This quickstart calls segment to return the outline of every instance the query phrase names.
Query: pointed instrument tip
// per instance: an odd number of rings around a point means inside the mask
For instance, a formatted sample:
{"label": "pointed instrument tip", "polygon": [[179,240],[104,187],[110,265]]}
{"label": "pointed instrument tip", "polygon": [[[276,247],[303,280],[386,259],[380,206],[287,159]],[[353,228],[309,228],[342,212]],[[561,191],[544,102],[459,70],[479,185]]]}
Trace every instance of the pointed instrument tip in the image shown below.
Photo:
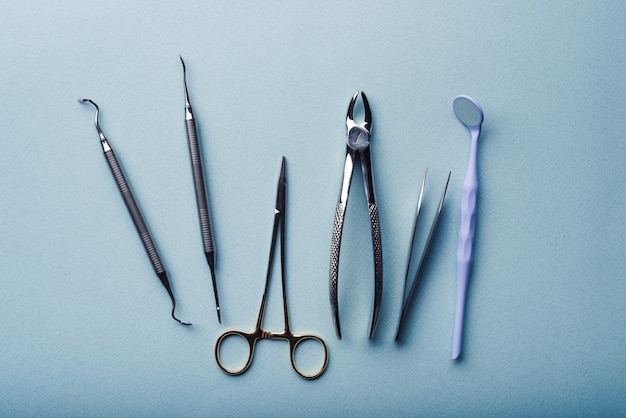
{"label": "pointed instrument tip", "polygon": [[285,171],[286,164],[286,160],[284,156],[282,156],[281,161],[280,176],[280,180],[283,182],[285,182],[286,174],[286,169]]}
{"label": "pointed instrument tip", "polygon": [[186,322],[179,319],[175,316],[175,311],[174,313],[175,307],[175,305],[172,309],[172,315],[171,313],[172,318],[181,324],[187,326],[191,326],[192,324],[193,323]]}
{"label": "pointed instrument tip", "polygon": [[173,294],[170,293],[170,295],[172,299],[172,309],[171,314],[172,318],[181,324],[187,326],[191,326],[192,324],[193,323],[186,322],[181,320],[175,316],[175,301],[173,297]]}
{"label": "pointed instrument tip", "polygon": [[370,329],[369,339],[371,340],[373,339],[376,328],[376,326],[377,325],[373,324],[371,330]]}
{"label": "pointed instrument tip", "polygon": [[221,325],[221,315],[220,304],[218,294],[216,278],[215,273],[215,256],[214,252],[205,253],[211,273],[211,277],[213,288],[218,321]]}
{"label": "pointed instrument tip", "polygon": [[179,318],[174,317],[175,320],[181,324],[186,326],[190,326],[193,324],[188,322],[187,322],[177,319]]}
{"label": "pointed instrument tip", "polygon": [[[189,108],[190,108],[191,105],[190,105],[188,92],[186,80],[186,66],[184,61],[181,55],[179,55],[183,68],[183,72],[184,90],[185,106]],[[189,116],[193,116],[191,113]]]}
{"label": "pointed instrument tip", "polygon": [[170,297],[172,304],[171,315],[173,319],[183,325],[187,326],[191,326],[192,324],[188,322],[183,321],[176,317],[175,312],[176,306],[176,302],[171,288],[165,272],[160,273],[162,274],[158,274],[158,275],[166,289],[168,294]]}

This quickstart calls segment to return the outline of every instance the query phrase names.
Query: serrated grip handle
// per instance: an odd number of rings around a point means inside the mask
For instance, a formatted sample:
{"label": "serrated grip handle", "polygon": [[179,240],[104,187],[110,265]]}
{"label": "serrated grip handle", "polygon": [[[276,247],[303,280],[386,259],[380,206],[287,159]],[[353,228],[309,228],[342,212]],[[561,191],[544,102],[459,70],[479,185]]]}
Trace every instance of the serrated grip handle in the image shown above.
{"label": "serrated grip handle", "polygon": [[190,154],[193,178],[201,233],[204,251],[207,254],[215,253],[215,249],[211,218],[209,208],[201,153],[194,119],[185,119],[186,130]]}
{"label": "serrated grip handle", "polygon": [[345,212],[345,205],[341,201],[337,204],[334,218],[331,245],[330,259],[329,276],[329,295],[334,324],[337,337],[341,340],[341,334],[338,309],[338,274],[342,234]]}
{"label": "serrated grip handle", "polygon": [[374,280],[374,299],[373,314],[370,334],[370,338],[372,338],[376,329],[376,327],[379,315],[383,289],[383,264],[382,239],[380,229],[379,214],[378,209],[376,204],[373,203],[368,205],[368,209],[370,220],[373,246],[374,262],[375,275]]}
{"label": "serrated grip handle", "polygon": [[109,166],[134,224],[139,234],[147,254],[156,273],[159,274],[163,273],[165,270],[157,249],[150,234],[140,210],[130,188],[127,180],[112,149],[104,153]]}

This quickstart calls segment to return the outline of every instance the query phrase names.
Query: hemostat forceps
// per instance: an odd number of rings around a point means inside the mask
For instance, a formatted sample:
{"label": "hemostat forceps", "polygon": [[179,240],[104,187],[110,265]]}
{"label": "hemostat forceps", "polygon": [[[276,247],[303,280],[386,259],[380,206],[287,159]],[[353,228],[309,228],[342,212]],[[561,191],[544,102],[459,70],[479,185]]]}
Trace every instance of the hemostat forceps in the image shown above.
{"label": "hemostat forceps", "polygon": [[338,277],[340,250],[344,218],[355,161],[360,156],[365,192],[370,220],[374,260],[374,301],[372,321],[369,338],[373,337],[377,324],[382,296],[383,284],[383,266],[382,243],[379,221],[379,216],[374,189],[369,142],[371,130],[372,119],[368,101],[365,94],[361,92],[364,110],[364,122],[358,125],[353,119],[354,107],[359,94],[358,90],[353,96],[348,109],[346,118],[347,140],[346,155],[341,188],[334,218],[331,246],[329,276],[329,292],[331,308],[337,337],[341,340],[341,334],[338,307]]}
{"label": "hemostat forceps", "polygon": [[169,295],[172,303],[172,318],[184,325],[191,325],[191,323],[184,322],[178,319],[175,315],[176,302],[170,285],[168,277],[154,242],[149,231],[126,178],[111,146],[103,134],[98,122],[99,108],[96,103],[89,99],[79,99],[79,102],[89,102],[96,108],[95,119],[95,124],[100,140],[104,155],[119,189],[149,258],[156,273]]}
{"label": "hemostat forceps", "polygon": [[407,293],[413,248],[415,237],[422,201],[427,172],[426,168],[421,185],[416,212],[414,218],[412,233],[409,248],[403,295],[403,303],[397,329],[395,340],[398,341],[401,329],[418,283],[419,283],[423,269],[425,260],[428,254],[437,226],[439,217],[441,213],[451,173],[448,174],[447,180],[434,218],[431,227],[430,231],[423,249],[419,263],[413,280],[410,289]]}
{"label": "hemostat forceps", "polygon": [[[288,340],[292,367],[300,376],[306,379],[313,379],[319,377],[326,369],[328,357],[328,352],[325,342],[320,338],[314,335],[296,335],[291,332],[288,310],[285,280],[285,223],[286,189],[285,160],[283,156],[278,184],[276,204],[274,214],[274,221],[270,252],[264,291],[256,326],[252,332],[237,331],[233,330],[225,332],[218,338],[215,348],[215,354],[218,365],[225,372],[231,375],[240,375],[248,369],[252,361],[257,341],[263,339],[281,339]],[[273,262],[275,246],[280,232],[280,269],[282,285],[283,307],[285,328],[280,333],[263,330],[263,321]],[[227,368],[222,362],[220,355],[220,346],[227,337],[237,336],[245,339],[249,347],[249,353],[247,361],[241,368],[233,370]],[[322,345],[324,357],[322,366],[315,373],[307,374],[297,367],[295,354],[300,343],[308,340],[317,342]]]}

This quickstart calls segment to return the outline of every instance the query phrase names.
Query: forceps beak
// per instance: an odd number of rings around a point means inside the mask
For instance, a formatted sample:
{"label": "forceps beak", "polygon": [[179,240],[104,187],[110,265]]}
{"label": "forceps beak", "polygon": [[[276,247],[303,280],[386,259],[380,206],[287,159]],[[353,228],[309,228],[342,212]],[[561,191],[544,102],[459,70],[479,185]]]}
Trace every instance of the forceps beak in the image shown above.
{"label": "forceps beak", "polygon": [[354,122],[354,109],[357,99],[359,95],[358,89],[354,94],[349,105],[346,118],[346,125],[348,133],[352,127],[359,127],[363,129],[369,134],[371,133],[372,116],[367,98],[364,92],[360,92],[362,98],[364,111],[364,121],[361,125]]}

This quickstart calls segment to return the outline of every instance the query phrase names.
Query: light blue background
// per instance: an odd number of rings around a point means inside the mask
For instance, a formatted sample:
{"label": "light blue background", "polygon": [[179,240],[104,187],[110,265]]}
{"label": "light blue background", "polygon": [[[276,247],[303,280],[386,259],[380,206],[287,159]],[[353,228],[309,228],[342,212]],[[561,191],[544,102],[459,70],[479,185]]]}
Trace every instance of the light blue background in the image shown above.
{"label": "light blue background", "polygon": [[[626,2],[564,1],[221,2],[53,2],[17,1],[3,4],[0,24],[0,415],[188,416],[227,415],[549,415],[626,415],[626,292],[625,229]],[[287,282],[293,330],[320,334],[328,343],[331,358],[326,373],[314,382],[301,379],[290,368],[286,342],[260,342],[250,371],[236,378],[219,371],[212,352],[218,334],[229,328],[252,329],[258,312],[269,249],[276,184],[281,155],[288,159]],[[372,152],[383,239],[385,283],[381,316],[375,340],[368,341],[374,271],[361,176],[355,178],[345,224],[339,287],[344,340],[335,339],[328,301],[327,273],[333,214],[339,188],[344,152],[346,106],[356,89],[367,91],[373,114]],[[475,264],[470,284],[463,361],[450,361],[455,293],[455,262],[461,187],[469,152],[469,135],[454,117],[450,104],[457,94],[473,95],[485,109],[485,124],[479,147],[479,201]],[[187,60],[189,90],[201,133],[218,252],[217,276],[223,310],[223,325],[217,324],[208,268],[201,249],[183,119],[182,71],[178,53]],[[76,97],[90,97],[101,106],[101,126],[117,152],[170,273],[181,317],[195,324],[189,329],[169,318],[169,299],[153,272],[103,158],[93,124],[93,109],[76,103]],[[429,167],[420,243],[424,237],[449,169],[452,176],[439,230],[400,345],[393,342],[401,298],[408,240],[421,175]],[[278,275],[274,275],[266,327],[276,331],[282,326]]]}

